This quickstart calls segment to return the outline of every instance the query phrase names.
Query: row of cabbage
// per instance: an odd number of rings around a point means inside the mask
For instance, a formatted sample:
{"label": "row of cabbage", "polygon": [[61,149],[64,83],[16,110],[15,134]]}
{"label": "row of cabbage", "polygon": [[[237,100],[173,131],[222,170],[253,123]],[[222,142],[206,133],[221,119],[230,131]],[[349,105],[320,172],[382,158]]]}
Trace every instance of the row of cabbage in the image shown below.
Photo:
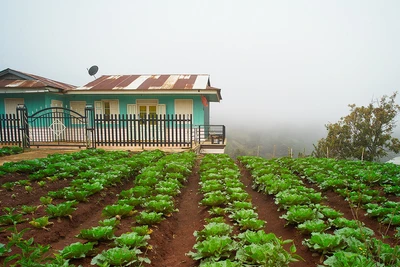
{"label": "row of cabbage", "polygon": [[[287,252],[283,246],[292,242],[292,240],[283,240],[277,237],[272,233],[267,233],[263,230],[265,226],[265,221],[258,219],[258,215],[251,202],[250,196],[245,190],[244,185],[240,180],[240,171],[231,158],[224,154],[209,154],[204,157],[200,166],[200,191],[204,195],[200,204],[208,207],[210,218],[206,219],[207,223],[202,230],[195,232],[196,242],[192,251],[187,254],[195,260],[200,260],[200,266],[208,267],[231,266],[287,266],[290,262],[297,261],[300,257],[295,254],[296,250],[294,243]],[[239,234],[233,235],[234,228],[235,224]]]}
{"label": "row of cabbage", "polygon": [[253,179],[253,188],[270,195],[274,195],[278,209],[283,209],[287,212],[280,218],[286,219],[287,223],[295,226],[300,231],[306,235],[303,244],[312,250],[321,254],[321,261],[326,266],[399,266],[400,262],[399,256],[400,250],[398,246],[393,247],[373,237],[374,233],[370,228],[365,227],[363,223],[357,220],[350,220],[343,218],[343,214],[328,206],[321,204],[325,198],[321,193],[305,186],[300,177],[281,164],[281,159],[266,160],[258,157],[245,156],[239,158],[240,162],[250,171]]}
{"label": "row of cabbage", "polygon": [[391,201],[387,198],[391,195],[400,196],[400,166],[389,163],[386,164],[360,161],[346,161],[342,160],[307,158],[294,160],[285,158],[281,160],[281,163],[311,182],[316,184],[323,190],[333,190],[346,199],[352,207],[362,207],[366,212],[369,217],[375,218],[382,223],[388,225],[400,226],[400,205],[398,201]]}
{"label": "row of cabbage", "polygon": [[[24,186],[27,191],[32,191],[31,182],[36,181],[42,186],[46,186],[45,178],[53,182],[62,179],[66,179],[70,180],[70,185],[56,191],[50,191],[44,196],[38,196],[43,207],[45,207],[46,216],[34,219],[31,224],[36,227],[43,228],[50,224],[49,218],[71,217],[72,213],[76,210],[76,206],[79,202],[86,201],[92,195],[118,183],[130,177],[136,172],[140,171],[140,166],[144,166],[154,160],[164,155],[160,152],[150,156],[143,153],[140,157],[130,157],[128,152],[118,151],[107,152],[103,150],[86,150],[70,154],[58,154],[50,155],[46,158],[42,159],[27,160],[18,162],[7,163],[1,168],[10,172],[24,173],[28,174],[28,180],[20,180],[12,183],[13,187],[5,186],[6,189],[12,191],[14,186]],[[28,214],[34,215],[39,206],[22,205],[21,207],[3,207],[4,215],[0,216],[0,225],[15,224],[26,220],[21,215]],[[1,186],[10,185],[9,181]],[[57,199],[57,205],[51,203]]]}
{"label": "row of cabbage", "polygon": [[[80,233],[77,237],[90,242],[83,243],[79,242],[69,245],[60,252],[61,257],[65,260],[85,257],[92,254],[99,242],[107,241],[112,248],[104,250],[92,258],[91,264],[101,266],[121,266],[140,265],[151,262],[148,258],[139,256],[144,253],[149,249],[148,242],[152,231],[149,227],[158,223],[171,215],[175,210],[174,197],[178,195],[194,164],[195,154],[187,152],[168,155],[160,159],[155,163],[142,169],[140,174],[137,175],[131,188],[120,192],[117,202],[104,208],[102,214],[106,219],[99,221],[99,225],[88,229],[82,229]],[[130,231],[115,237],[115,232],[122,218],[130,219],[136,226],[132,227]]]}
{"label": "row of cabbage", "polygon": [[5,156],[11,155],[18,154],[23,152],[23,149],[20,147],[15,146],[9,147],[10,146],[5,146],[0,148],[0,157]]}
{"label": "row of cabbage", "polygon": [[[160,151],[143,152],[132,157],[130,157],[128,152],[107,152],[101,151],[96,151],[80,152],[67,158],[76,160],[76,165],[81,167],[78,173],[69,176],[76,178],[71,181],[71,186],[55,192],[49,192],[49,195],[64,199],[68,199],[67,192],[72,192],[79,199],[69,200],[56,205],[50,204],[52,197],[48,196],[41,197],[41,201],[46,207],[46,212],[52,217],[60,218],[66,216],[70,217],[79,201],[86,201],[87,197],[108,187],[114,185],[130,178],[139,173],[140,170],[164,156],[164,153]],[[8,262],[17,260],[17,263],[28,263],[38,261],[38,257],[48,251],[51,246],[45,246],[35,245],[32,253],[13,254],[15,255],[8,257],[3,261]],[[2,244],[3,252],[0,248],[0,256],[6,256],[10,252],[12,247],[20,247],[23,242],[29,242],[33,245],[33,239],[25,240],[21,238],[26,229],[18,233],[15,232],[11,234],[11,241],[7,244]],[[33,226],[46,229],[46,225],[53,224],[48,220],[49,216],[45,216],[40,218],[34,219],[30,222]],[[127,210],[127,205],[117,205],[112,207],[106,207],[103,213],[107,216],[119,210]],[[51,158],[44,161],[47,167],[54,169],[53,157],[48,157]],[[101,235],[106,233],[101,233],[105,228],[93,232]],[[66,259],[58,257],[54,261]],[[79,154],[89,154],[92,156],[83,156]],[[83,194],[86,198],[79,198]],[[43,199],[47,199],[47,203],[44,202]],[[86,244],[86,248],[90,246],[90,244]],[[113,222],[106,221],[105,224]],[[40,172],[46,171],[43,168]],[[59,155],[54,156],[59,159]],[[27,164],[23,162],[22,166]],[[56,265],[61,263],[57,261]],[[97,190],[89,190],[94,188]]]}

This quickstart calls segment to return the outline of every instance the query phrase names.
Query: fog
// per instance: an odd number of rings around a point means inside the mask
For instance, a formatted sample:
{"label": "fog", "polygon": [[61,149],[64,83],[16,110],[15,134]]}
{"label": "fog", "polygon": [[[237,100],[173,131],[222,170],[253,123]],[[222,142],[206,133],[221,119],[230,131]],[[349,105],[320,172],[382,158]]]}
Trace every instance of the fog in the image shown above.
{"label": "fog", "polygon": [[43,0],[33,1],[9,0],[2,3],[0,55],[0,69],[10,68],[35,74],[75,85],[83,85],[94,79],[87,74],[86,69],[93,65],[99,65],[98,77],[104,74],[171,74],[175,73],[210,74],[212,86],[222,89],[222,103],[211,103],[211,124],[226,124],[228,136],[234,137],[241,131],[254,132],[265,138],[292,140],[301,140],[309,146],[325,135],[325,123],[337,121],[349,112],[348,104],[367,105],[372,99],[391,94],[400,89],[400,18],[400,2],[395,0],[378,1],[352,0],[321,1],[317,0],[279,1],[259,0],[255,1],[215,0],[191,1],[186,0],[110,1],[59,1]]}

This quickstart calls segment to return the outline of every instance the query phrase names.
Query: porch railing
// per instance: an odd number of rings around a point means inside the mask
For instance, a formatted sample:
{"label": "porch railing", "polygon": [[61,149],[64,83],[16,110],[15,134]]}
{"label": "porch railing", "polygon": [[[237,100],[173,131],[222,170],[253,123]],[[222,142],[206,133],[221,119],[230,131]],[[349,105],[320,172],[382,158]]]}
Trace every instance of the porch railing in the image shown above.
{"label": "porch railing", "polygon": [[213,144],[225,144],[226,140],[226,130],[224,125],[197,125],[193,127],[194,131],[194,142],[197,144],[202,144],[206,143]]}

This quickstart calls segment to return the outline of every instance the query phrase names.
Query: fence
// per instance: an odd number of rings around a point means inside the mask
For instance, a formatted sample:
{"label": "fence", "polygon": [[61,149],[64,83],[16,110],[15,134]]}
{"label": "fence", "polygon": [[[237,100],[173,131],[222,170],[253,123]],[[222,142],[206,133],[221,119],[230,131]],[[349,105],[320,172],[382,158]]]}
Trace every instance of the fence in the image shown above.
{"label": "fence", "polygon": [[20,121],[16,114],[0,114],[0,144],[5,145],[12,145],[21,146],[21,137],[19,129]]}
{"label": "fence", "polygon": [[35,113],[29,116],[25,106],[19,106],[17,109],[17,114],[0,114],[0,145],[17,145],[25,147],[36,146],[84,146],[93,148],[99,146],[141,146],[142,148],[151,146],[172,147],[191,147],[193,142],[192,115],[150,115],[143,117],[132,115],[123,114],[113,115],[94,115],[93,108],[88,106],[85,110],[85,115],[81,115],[70,109],[59,107],[46,108]]}

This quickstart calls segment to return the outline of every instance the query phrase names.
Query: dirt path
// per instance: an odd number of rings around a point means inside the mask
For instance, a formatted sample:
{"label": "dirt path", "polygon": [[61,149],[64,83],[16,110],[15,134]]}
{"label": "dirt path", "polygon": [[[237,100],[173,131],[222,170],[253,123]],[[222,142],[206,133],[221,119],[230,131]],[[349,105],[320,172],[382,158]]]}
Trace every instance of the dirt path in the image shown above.
{"label": "dirt path", "polygon": [[153,246],[153,250],[149,251],[147,255],[153,263],[145,266],[151,266],[158,267],[165,266],[172,267],[176,266],[183,267],[188,267],[197,266],[197,262],[185,255],[191,250],[196,241],[193,235],[194,231],[203,229],[204,223],[204,219],[208,214],[205,208],[198,205],[201,198],[199,191],[199,168],[200,160],[198,159],[193,170],[192,175],[188,178],[188,182],[182,190],[178,200],[178,206],[179,212],[174,213],[171,217],[161,223],[157,229],[152,233],[149,243]]}

